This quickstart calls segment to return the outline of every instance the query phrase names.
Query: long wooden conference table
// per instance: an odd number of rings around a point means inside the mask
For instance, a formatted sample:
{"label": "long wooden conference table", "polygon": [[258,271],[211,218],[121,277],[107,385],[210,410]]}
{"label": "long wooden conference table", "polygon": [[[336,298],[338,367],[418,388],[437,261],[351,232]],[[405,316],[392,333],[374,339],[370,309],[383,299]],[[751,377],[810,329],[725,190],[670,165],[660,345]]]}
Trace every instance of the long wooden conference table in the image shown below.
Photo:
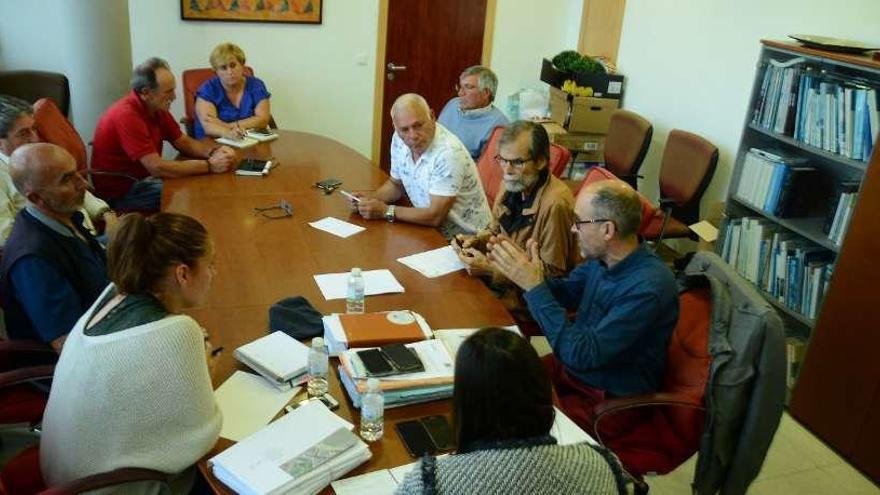
{"label": "long wooden conference table", "polygon": [[[405,288],[405,293],[366,297],[366,311],[409,309],[422,314],[433,329],[510,325],[513,321],[503,306],[480,281],[461,271],[431,280],[395,260],[400,257],[444,246],[447,242],[434,228],[364,219],[350,211],[343,196],[337,193],[326,195],[313,184],[328,177],[341,180],[348,191],[374,190],[387,179],[384,172],[357,152],[329,138],[303,132],[279,131],[280,139],[245,150],[244,156],[276,160],[278,164],[267,177],[238,176],[232,173],[165,180],[161,210],[190,215],[204,224],[215,241],[217,274],[205,306],[186,311],[207,330],[214,346],[224,346],[213,375],[215,389],[238,369],[247,369],[234,360],[232,350],[268,333],[268,308],[285,297],[304,296],[321,313],[345,312],[345,300],[325,301],[313,278],[314,274],[347,272],[355,265],[365,270],[388,268]],[[373,457],[346,476],[413,463],[392,425],[398,421],[451,412],[451,401],[447,400],[385,410],[385,437],[370,445]],[[366,227],[365,231],[344,239],[313,228],[307,223],[331,216]],[[335,360],[331,360],[330,392],[340,403],[337,414],[358,426],[360,416],[339,383]],[[211,472],[206,461],[233,443],[222,438],[198,466],[216,493],[231,493]],[[272,220],[254,213],[254,208],[274,206],[284,199],[293,206],[293,217]]]}

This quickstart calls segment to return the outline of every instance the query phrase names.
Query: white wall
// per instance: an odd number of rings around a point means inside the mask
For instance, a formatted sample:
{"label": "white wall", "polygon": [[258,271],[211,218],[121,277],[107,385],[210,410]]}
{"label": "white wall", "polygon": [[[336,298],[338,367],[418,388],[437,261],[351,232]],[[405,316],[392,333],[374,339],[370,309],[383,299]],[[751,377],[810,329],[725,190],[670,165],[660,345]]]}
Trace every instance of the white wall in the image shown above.
{"label": "white wall", "polygon": [[0,70],[42,70],[63,73],[68,77],[71,91],[71,120],[84,140],[90,141],[97,119],[107,106],[116,99],[119,92],[127,88],[131,67],[127,0],[66,0],[61,2],[50,0],[0,0]]}
{"label": "white wall", "polygon": [[642,189],[651,197],[657,197],[657,170],[668,130],[679,128],[700,134],[717,145],[721,153],[719,167],[703,202],[703,212],[709,201],[723,201],[744,122],[761,39],[784,39],[791,33],[806,33],[858,40],[880,46],[880,3],[876,0],[851,0],[832,2],[821,0],[738,0],[678,0],[671,8],[669,3],[652,0],[627,0],[619,57],[619,71],[627,76],[624,106],[650,119],[655,127],[654,141],[643,169],[646,176]]}
{"label": "white wall", "polygon": [[507,99],[509,95],[523,88],[531,88],[546,92],[548,85],[539,81],[542,58],[549,58],[564,50],[576,50],[578,41],[583,4],[583,0],[497,0],[490,66],[500,79],[495,105],[507,112]]}
{"label": "white wall", "polygon": [[[263,80],[272,94],[272,112],[279,127],[316,133],[331,137],[370,157],[371,148],[373,96],[378,15],[378,0],[335,0],[324,2],[322,25],[181,21],[179,0],[131,0],[129,5],[133,63],[137,64],[151,56],[160,56],[167,59],[178,78],[178,99],[171,109],[176,118],[183,115],[182,89],[180,75],[184,69],[209,66],[208,58],[211,50],[220,42],[231,41],[242,47],[247,56],[247,64],[253,67],[257,76]],[[365,64],[357,64],[357,56],[363,56]]]}

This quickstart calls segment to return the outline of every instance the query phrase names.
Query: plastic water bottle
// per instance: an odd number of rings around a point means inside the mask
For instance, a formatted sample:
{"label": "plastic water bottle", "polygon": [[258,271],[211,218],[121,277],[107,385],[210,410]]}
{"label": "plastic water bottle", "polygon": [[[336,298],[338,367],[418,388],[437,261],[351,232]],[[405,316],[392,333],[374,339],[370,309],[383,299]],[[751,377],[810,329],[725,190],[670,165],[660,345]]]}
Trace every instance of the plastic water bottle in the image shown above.
{"label": "plastic water bottle", "polygon": [[350,314],[360,314],[364,313],[365,309],[364,292],[365,288],[363,276],[360,268],[355,267],[351,270],[347,285],[346,312]]}
{"label": "plastic water bottle", "polygon": [[361,414],[360,435],[366,442],[373,442],[378,440],[383,436],[384,428],[384,396],[380,388],[380,381],[376,378],[370,378],[367,382],[367,391],[362,397]]}
{"label": "plastic water bottle", "polygon": [[312,343],[308,358],[309,374],[307,385],[307,390],[309,397],[319,397],[328,392],[328,356],[324,345],[324,341],[322,337],[317,337],[312,340]]}

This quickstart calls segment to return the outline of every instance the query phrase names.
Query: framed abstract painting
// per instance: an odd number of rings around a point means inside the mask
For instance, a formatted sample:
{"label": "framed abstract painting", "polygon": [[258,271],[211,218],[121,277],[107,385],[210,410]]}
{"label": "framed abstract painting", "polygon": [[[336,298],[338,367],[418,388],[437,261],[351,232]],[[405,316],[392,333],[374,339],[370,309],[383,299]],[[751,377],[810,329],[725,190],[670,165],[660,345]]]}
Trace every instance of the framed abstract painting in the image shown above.
{"label": "framed abstract painting", "polygon": [[322,8],[323,0],[180,0],[181,10],[181,19],[199,21],[259,22],[322,24]]}

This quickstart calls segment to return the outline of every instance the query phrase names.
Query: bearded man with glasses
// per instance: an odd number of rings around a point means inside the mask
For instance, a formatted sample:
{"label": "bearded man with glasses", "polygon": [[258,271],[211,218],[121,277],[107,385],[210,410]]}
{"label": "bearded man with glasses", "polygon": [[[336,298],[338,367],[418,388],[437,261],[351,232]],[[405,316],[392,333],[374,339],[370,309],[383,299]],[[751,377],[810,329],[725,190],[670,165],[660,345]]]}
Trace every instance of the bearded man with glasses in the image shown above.
{"label": "bearded man with glasses", "polygon": [[[496,238],[489,242],[489,259],[492,266],[525,291],[524,298],[532,315],[540,325],[554,354],[545,360],[559,395],[579,397],[576,404],[569,403],[566,411],[584,428],[592,429],[592,406],[607,398],[654,392],[662,385],[668,340],[678,319],[678,294],[673,274],[653,252],[639,243],[637,231],[641,218],[641,208],[637,192],[620,180],[606,180],[587,185],[575,204],[576,219],[571,223],[570,230],[578,236],[581,254],[586,259],[565,278],[546,278],[537,243],[529,240],[525,250],[510,241]],[[572,321],[568,315],[569,310],[576,312]]]}
{"label": "bearded man with glasses", "polygon": [[493,220],[489,228],[474,235],[459,235],[451,243],[472,275],[480,276],[499,297],[511,313],[520,321],[532,322],[532,317],[522,301],[522,291],[491,266],[486,255],[487,240],[501,234],[523,249],[529,239],[533,239],[540,245],[539,256],[545,272],[553,276],[561,276],[569,272],[579,261],[576,236],[570,231],[574,219],[574,199],[570,190],[562,181],[550,174],[548,166],[550,145],[546,130],[539,124],[528,121],[517,121],[506,128],[500,137],[496,164],[503,169],[503,193],[497,197],[492,213]]}

